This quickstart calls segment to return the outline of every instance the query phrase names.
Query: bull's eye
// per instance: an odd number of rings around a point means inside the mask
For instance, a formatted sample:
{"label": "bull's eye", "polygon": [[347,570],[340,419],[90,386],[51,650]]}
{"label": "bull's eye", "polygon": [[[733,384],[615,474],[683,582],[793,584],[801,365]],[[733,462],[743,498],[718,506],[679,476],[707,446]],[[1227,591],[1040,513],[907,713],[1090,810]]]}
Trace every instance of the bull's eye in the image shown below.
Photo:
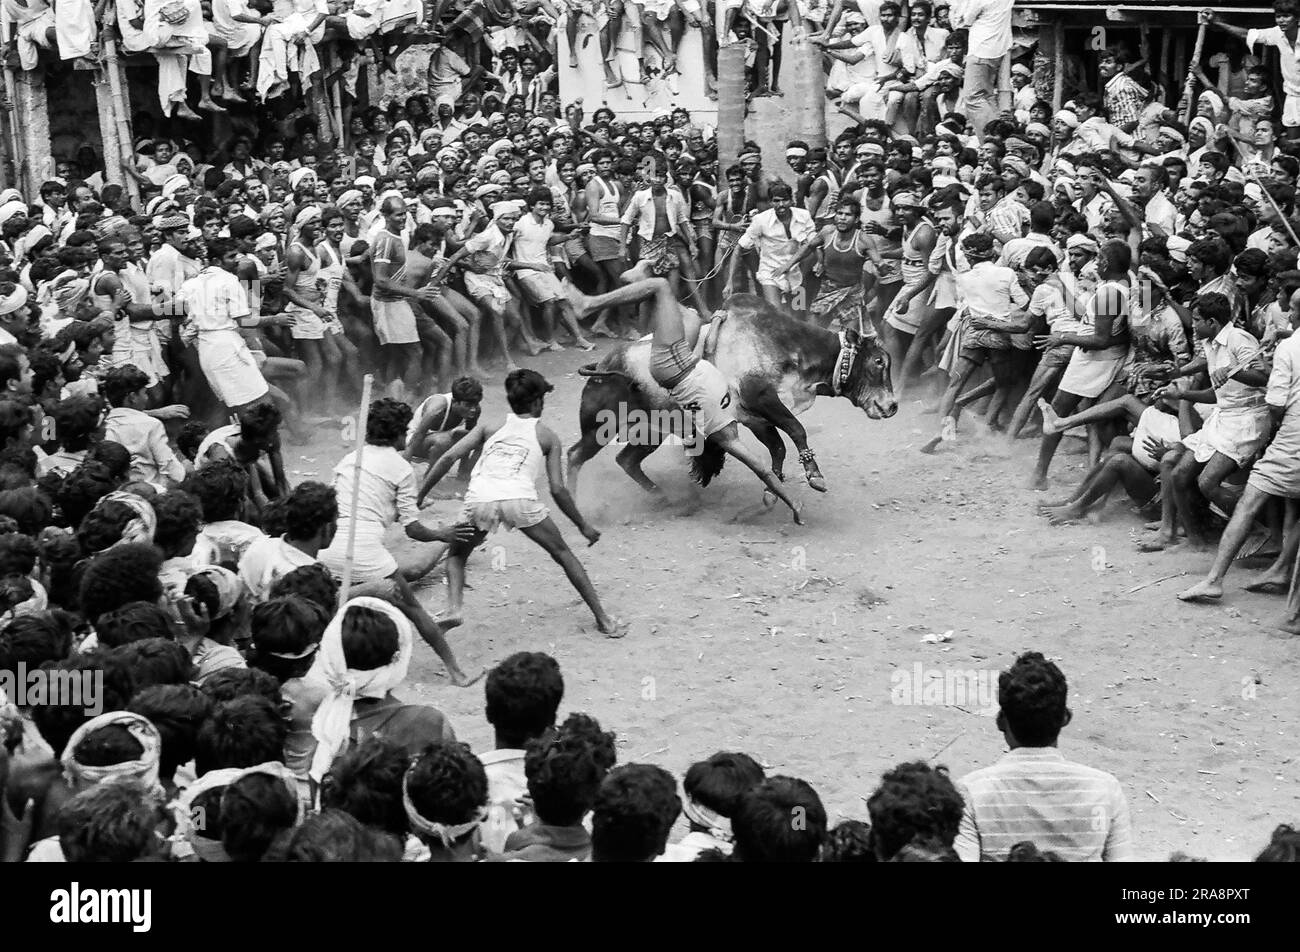
{"label": "bull's eye", "polygon": [[884,368],[884,359],[881,357],[876,357],[875,360],[875,364],[879,367]]}

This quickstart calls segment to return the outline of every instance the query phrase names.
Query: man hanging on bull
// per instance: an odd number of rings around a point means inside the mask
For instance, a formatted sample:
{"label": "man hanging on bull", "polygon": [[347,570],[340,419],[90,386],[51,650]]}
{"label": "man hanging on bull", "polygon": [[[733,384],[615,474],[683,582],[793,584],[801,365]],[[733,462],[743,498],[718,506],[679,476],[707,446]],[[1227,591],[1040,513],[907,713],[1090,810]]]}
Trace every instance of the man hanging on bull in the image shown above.
{"label": "man hanging on bull", "polygon": [[640,280],[605,294],[589,298],[566,281],[566,293],[579,318],[608,307],[647,303],[651,313],[652,341],[650,355],[650,373],[655,382],[664,388],[678,407],[690,414],[697,438],[709,440],[718,448],[748,466],[774,496],[789,507],[797,524],[803,524],[799,506],[794,503],[782,487],[780,479],[741,442],[728,383],[719,370],[702,356],[701,320],[694,310],[680,306],[665,278],[652,277]]}

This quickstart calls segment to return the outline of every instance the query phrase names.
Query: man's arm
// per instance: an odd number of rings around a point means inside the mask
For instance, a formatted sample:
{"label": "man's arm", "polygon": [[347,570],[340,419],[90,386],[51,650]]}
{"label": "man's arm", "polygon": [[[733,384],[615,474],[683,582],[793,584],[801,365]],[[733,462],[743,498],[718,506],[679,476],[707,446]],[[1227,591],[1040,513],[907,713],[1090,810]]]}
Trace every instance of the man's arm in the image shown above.
{"label": "man's arm", "polygon": [[1246,28],[1233,25],[1220,20],[1214,11],[1208,8],[1200,11],[1199,22],[1237,37],[1244,41],[1250,31]]}
{"label": "man's arm", "polygon": [[558,508],[578,529],[590,545],[600,540],[600,533],[587,522],[577,507],[565,484],[564,479],[560,441],[553,432],[540,423],[537,427],[537,437],[545,455],[547,476],[551,494]]}
{"label": "man's arm", "polygon": [[421,507],[432,488],[449,472],[453,465],[473,451],[482,447],[488,435],[484,426],[480,424],[470,431],[444,453],[428,470],[416,499],[416,506]]}
{"label": "man's arm", "polygon": [[446,411],[444,397],[438,394],[416,424],[411,436],[407,442],[407,446],[402,455],[409,460],[413,449],[419,445],[432,429],[435,420],[445,415]]}

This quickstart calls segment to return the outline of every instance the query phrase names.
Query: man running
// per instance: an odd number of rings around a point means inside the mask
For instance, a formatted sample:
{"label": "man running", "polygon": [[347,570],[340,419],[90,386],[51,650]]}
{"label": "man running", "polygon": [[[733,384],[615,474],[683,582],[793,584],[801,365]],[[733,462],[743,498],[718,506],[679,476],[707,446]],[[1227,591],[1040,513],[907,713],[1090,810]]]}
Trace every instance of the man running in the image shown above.
{"label": "man running", "polygon": [[588,297],[566,281],[566,292],[579,318],[606,307],[636,304],[646,300],[651,310],[652,336],[650,372],[655,382],[666,389],[677,407],[690,412],[697,433],[750,468],[773,495],[789,507],[796,524],[803,524],[799,508],[784,491],[777,476],[741,443],[727,381],[714,365],[700,357],[700,333],[702,325],[696,312],[679,306],[666,279],[647,278],[603,295]]}
{"label": "man running", "polygon": [[602,535],[584,519],[565,486],[562,465],[562,446],[558,437],[540,422],[546,394],[554,389],[536,370],[516,369],[507,376],[505,386],[510,410],[503,425],[493,429],[479,424],[434,463],[426,480],[426,492],[442,478],[457,461],[478,450],[480,459],[472,471],[458,529],[472,529],[472,536],[452,543],[448,553],[448,610],[441,623],[447,628],[461,623],[466,561],[471,552],[496,528],[519,529],[558,562],[595,617],[599,630],[611,637],[623,637],[627,625],[606,613],[582,564],[569,548],[547,509],[537,498],[536,481],[545,469],[554,502],[593,546]]}

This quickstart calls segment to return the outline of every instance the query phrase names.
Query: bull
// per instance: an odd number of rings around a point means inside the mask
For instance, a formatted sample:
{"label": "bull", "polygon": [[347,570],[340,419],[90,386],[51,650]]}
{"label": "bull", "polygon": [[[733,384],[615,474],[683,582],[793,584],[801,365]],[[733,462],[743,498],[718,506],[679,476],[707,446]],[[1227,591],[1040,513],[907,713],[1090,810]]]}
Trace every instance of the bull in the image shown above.
{"label": "bull", "polygon": [[[851,329],[838,333],[798,320],[753,294],[733,295],[705,329],[704,355],[729,381],[729,395],[737,420],[749,428],[770,453],[773,472],[782,480],[787,449],[779,434],[785,433],[795,445],[809,487],[824,493],[827,485],[798,417],[820,396],[844,396],[873,419],[888,419],[899,407],[892,388],[890,358],[874,335],[863,335]],[[581,467],[609,442],[609,421],[635,419],[639,425],[635,440],[624,431],[616,435],[627,443],[615,458],[622,469],[642,488],[653,493],[660,488],[643,472],[642,463],[670,434],[688,442],[694,437],[666,391],[650,375],[650,339],[617,345],[597,363],[579,370],[586,379],[580,406],[581,439],[568,450],[569,483],[575,492]],[[692,476],[704,487],[720,472],[726,455],[707,440],[691,458]]]}

